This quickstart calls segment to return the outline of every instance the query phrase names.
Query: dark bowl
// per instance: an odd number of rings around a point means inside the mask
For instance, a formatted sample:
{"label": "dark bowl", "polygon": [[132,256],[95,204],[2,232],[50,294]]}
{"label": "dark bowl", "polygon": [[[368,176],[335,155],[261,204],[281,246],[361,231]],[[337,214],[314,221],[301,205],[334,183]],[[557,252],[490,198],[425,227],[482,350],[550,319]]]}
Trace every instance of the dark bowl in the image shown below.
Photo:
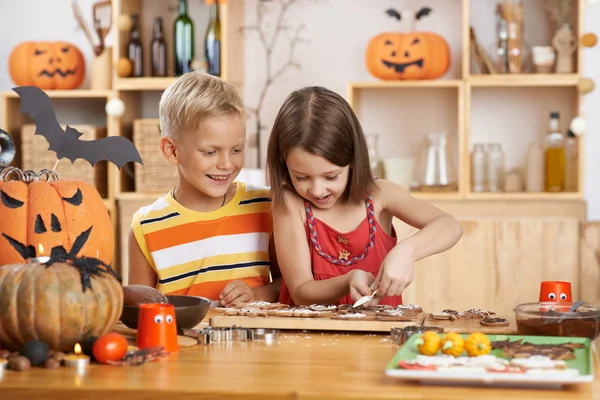
{"label": "dark bowl", "polygon": [[574,312],[567,311],[575,303],[555,303],[547,302],[545,303],[526,303],[518,305],[515,309],[515,314],[518,334],[522,335],[545,336],[580,337],[584,337],[594,340],[600,335],[600,306],[585,303]]}
{"label": "dark bowl", "polygon": [[[211,301],[203,297],[179,295],[167,295],[169,303],[174,305],[175,313],[175,319],[178,331],[185,329],[192,329],[202,321],[210,309]],[[120,321],[129,328],[137,330],[139,310],[139,306],[124,305]]]}

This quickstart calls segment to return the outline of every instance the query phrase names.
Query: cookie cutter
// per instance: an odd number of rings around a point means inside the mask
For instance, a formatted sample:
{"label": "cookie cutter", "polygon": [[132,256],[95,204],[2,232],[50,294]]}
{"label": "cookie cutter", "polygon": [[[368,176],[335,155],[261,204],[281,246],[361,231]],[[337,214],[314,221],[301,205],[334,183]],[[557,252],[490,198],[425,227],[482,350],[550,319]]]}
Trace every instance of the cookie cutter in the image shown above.
{"label": "cookie cutter", "polygon": [[398,345],[403,345],[412,335],[416,334],[420,334],[428,331],[432,331],[438,333],[444,333],[444,327],[430,326],[417,326],[413,325],[402,328],[398,327],[391,328],[390,334],[392,342]]}
{"label": "cookie cutter", "polygon": [[238,341],[243,342],[261,341],[267,344],[271,344],[278,341],[279,337],[279,331],[277,330],[257,328],[258,329],[247,328],[236,326],[230,327],[207,327],[200,329],[187,329],[183,330],[183,334],[189,337],[196,338],[200,344],[207,345],[212,343]]}

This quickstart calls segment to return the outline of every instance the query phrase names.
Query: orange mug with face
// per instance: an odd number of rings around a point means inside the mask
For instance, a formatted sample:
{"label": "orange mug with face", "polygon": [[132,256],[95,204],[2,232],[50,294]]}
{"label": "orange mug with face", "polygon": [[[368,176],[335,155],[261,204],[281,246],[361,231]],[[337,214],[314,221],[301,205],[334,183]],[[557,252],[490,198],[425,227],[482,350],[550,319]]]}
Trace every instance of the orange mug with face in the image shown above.
{"label": "orange mug with face", "polygon": [[540,289],[539,302],[571,303],[572,301],[571,283],[563,281],[542,281]]}
{"label": "orange mug with face", "polygon": [[179,349],[178,344],[174,305],[172,304],[141,304],[139,309],[138,322],[138,328],[136,344],[139,349],[162,346],[168,352],[174,352]]}

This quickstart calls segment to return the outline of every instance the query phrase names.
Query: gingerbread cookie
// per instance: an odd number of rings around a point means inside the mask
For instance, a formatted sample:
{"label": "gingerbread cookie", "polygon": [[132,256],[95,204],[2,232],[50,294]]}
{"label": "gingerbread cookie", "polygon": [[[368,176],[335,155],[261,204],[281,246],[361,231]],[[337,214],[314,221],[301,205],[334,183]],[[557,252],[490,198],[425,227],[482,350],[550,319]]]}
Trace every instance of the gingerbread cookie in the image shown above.
{"label": "gingerbread cookie", "polygon": [[480,324],[483,326],[496,327],[500,327],[509,326],[509,322],[508,320],[504,318],[492,317],[485,317],[480,320]]}
{"label": "gingerbread cookie", "polygon": [[309,309],[315,311],[325,311],[334,312],[337,310],[337,306],[335,305],[334,305],[313,304],[309,306]]}

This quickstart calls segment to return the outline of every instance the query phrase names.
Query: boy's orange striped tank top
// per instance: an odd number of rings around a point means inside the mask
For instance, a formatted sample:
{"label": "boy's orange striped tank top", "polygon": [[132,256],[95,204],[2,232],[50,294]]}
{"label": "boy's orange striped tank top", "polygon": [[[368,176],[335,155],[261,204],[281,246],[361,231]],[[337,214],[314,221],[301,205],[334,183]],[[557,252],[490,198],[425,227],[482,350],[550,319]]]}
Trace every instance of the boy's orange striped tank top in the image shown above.
{"label": "boy's orange striped tank top", "polygon": [[160,198],[151,205],[143,207],[134,214],[132,224],[134,235],[145,257],[158,275],[157,289],[166,294],[180,294],[206,297],[217,301],[222,290],[230,281],[239,279],[254,287],[269,283],[270,269],[268,246],[272,227],[270,210],[271,206],[271,194],[267,187],[247,184],[243,182],[236,182],[237,186],[234,198],[222,207],[212,212],[198,212],[185,208],[174,199],[171,192]]}

